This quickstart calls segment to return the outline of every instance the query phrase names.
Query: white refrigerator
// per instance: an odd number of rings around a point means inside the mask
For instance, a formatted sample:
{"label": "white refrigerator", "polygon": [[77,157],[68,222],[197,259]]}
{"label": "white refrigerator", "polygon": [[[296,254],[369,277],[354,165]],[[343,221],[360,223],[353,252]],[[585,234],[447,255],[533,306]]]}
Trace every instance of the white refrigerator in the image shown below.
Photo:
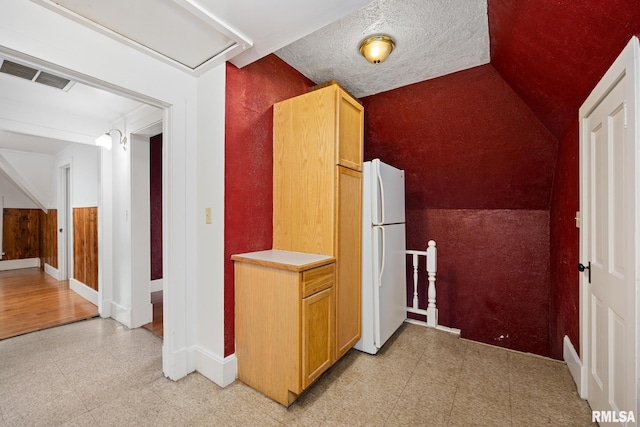
{"label": "white refrigerator", "polygon": [[376,353],[401,325],[406,318],[406,269],[405,198],[404,171],[383,163],[378,159],[363,163],[363,180],[362,287],[362,337],[355,345],[356,349],[372,354]]}

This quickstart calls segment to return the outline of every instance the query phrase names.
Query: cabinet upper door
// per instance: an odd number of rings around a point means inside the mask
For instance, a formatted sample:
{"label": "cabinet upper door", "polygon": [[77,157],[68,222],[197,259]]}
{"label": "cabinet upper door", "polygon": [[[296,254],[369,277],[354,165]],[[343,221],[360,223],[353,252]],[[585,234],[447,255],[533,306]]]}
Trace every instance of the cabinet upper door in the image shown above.
{"label": "cabinet upper door", "polygon": [[337,129],[338,133],[337,139],[338,143],[337,155],[338,153],[337,164],[358,171],[362,171],[363,149],[364,108],[353,98],[339,88],[338,93],[338,113],[337,117],[338,123]]}
{"label": "cabinet upper door", "polygon": [[334,244],[333,231],[334,227],[335,149],[336,94],[326,90],[319,90],[278,103],[274,107],[273,195],[273,248],[278,249],[321,254],[333,256]]}

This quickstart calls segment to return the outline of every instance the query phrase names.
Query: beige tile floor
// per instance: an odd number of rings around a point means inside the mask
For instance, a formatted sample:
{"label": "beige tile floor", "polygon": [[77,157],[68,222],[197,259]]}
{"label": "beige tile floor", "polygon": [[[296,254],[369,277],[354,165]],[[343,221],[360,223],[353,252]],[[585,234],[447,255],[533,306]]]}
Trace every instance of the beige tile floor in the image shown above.
{"label": "beige tile floor", "polygon": [[352,350],[318,381],[287,410],[238,381],[223,389],[196,372],[175,383],[164,378],[161,371],[161,339],[144,329],[129,330],[111,319],[94,319],[0,341],[0,426],[28,425],[113,426],[147,425],[152,426],[452,426],[591,426],[589,405],[577,396],[573,383],[565,364],[539,357],[512,352],[459,339],[450,334],[405,323],[378,355],[372,356]]}

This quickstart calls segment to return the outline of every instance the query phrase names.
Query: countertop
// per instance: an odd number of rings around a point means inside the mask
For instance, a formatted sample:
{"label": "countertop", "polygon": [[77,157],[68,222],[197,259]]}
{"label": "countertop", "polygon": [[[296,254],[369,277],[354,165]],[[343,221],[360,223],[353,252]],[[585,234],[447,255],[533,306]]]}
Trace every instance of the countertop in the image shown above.
{"label": "countertop", "polygon": [[265,266],[293,271],[302,271],[328,264],[335,262],[335,258],[330,256],[272,249],[262,251],[231,255],[231,259],[236,262],[242,262],[261,265]]}

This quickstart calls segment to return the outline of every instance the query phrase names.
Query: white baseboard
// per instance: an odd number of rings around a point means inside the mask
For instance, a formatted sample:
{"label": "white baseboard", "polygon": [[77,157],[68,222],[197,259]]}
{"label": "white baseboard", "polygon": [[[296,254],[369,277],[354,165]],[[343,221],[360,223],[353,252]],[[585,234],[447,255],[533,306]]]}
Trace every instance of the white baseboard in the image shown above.
{"label": "white baseboard", "polygon": [[172,352],[168,347],[166,340],[164,340],[162,348],[162,356],[163,372],[166,377],[174,381],[177,381],[184,377],[195,370],[194,366],[189,366],[189,360],[193,358],[193,350],[183,347],[178,350]]}
{"label": "white baseboard", "polygon": [[40,267],[40,258],[26,258],[28,259],[6,260],[0,260],[0,271],[4,271],[11,270],[37,267]]}
{"label": "white baseboard", "polygon": [[90,288],[83,283],[73,278],[69,278],[69,285],[70,289],[74,291],[79,294],[79,295],[93,304],[97,306],[98,304],[98,292]]}
{"label": "white baseboard", "polygon": [[406,318],[403,322],[408,323],[425,327],[429,327],[427,323],[427,322],[415,319],[410,318]]}
{"label": "white baseboard", "polygon": [[199,347],[195,349],[195,362],[196,370],[206,377],[220,386],[225,387],[234,382],[237,377],[237,359],[235,353],[222,359],[218,356]]}
{"label": "white baseboard", "polygon": [[136,308],[136,310],[132,310],[131,319],[131,328],[135,328],[140,327],[144,325],[153,321],[153,306],[150,302],[145,304],[141,307]]}
{"label": "white baseboard", "polygon": [[[459,336],[461,335],[461,331],[460,329],[452,328],[441,325],[437,325],[434,329],[454,334]],[[430,327],[427,322],[410,318],[406,318],[404,323],[408,323],[417,325],[425,327]]]}
{"label": "white baseboard", "polygon": [[461,335],[461,330],[456,328],[452,328],[441,325],[437,325],[435,328],[435,329],[443,331],[459,336]]}
{"label": "white baseboard", "polygon": [[580,358],[577,353],[568,336],[565,335],[563,341],[563,358],[567,365],[577,387],[577,390],[581,398],[586,399],[586,388],[582,376],[583,367]]}
{"label": "white baseboard", "polygon": [[131,309],[122,306],[111,300],[111,317],[124,325],[129,328],[131,328]]}
{"label": "white baseboard", "polygon": [[44,269],[45,273],[57,280],[61,280],[60,277],[60,271],[54,267],[53,267],[47,263],[44,264]]}
{"label": "white baseboard", "polygon": [[100,304],[98,305],[100,317],[105,318],[110,318],[111,316],[112,302],[111,300],[103,300],[102,303],[102,307],[100,307]]}
{"label": "white baseboard", "polygon": [[154,280],[151,280],[150,283],[150,292],[155,292],[164,290],[163,289],[163,279],[158,279]]}

